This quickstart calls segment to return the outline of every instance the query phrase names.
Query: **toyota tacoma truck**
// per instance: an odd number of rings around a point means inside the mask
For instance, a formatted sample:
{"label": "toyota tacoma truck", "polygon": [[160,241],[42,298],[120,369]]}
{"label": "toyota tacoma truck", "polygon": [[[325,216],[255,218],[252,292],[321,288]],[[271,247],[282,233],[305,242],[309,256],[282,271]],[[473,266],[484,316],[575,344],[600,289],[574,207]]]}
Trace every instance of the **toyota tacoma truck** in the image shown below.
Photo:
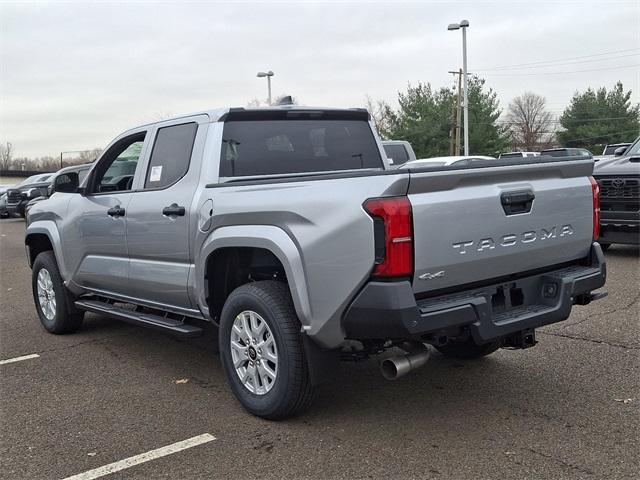
{"label": "toyota tacoma truck", "polygon": [[574,305],[584,305],[604,294],[595,291],[605,283],[605,261],[598,242],[598,184],[592,179],[593,159],[566,160],[548,157],[479,161],[467,166],[425,166],[414,169],[391,169],[366,110],[279,106],[262,109],[225,108],[136,127],[118,136],[103,152],[81,184],[74,175],[55,183],[53,196],[31,207],[25,238],[36,311],[45,330],[57,334],[76,331],[86,311],[186,337],[201,335],[204,320],[217,326],[220,361],[233,394],[250,413],[269,419],[284,418],[308,407],[320,382],[332,377],[339,361],[363,358],[392,349],[381,364],[384,377],[395,378],[425,363],[433,347],[446,356],[465,358],[483,357],[501,348],[526,348],[535,345],[535,328],[567,319]]}
{"label": "toyota tacoma truck", "polygon": [[600,187],[601,211],[601,222],[600,235],[598,240],[604,250],[614,243],[623,244],[640,245],[640,137],[627,150],[622,156],[617,156],[612,159],[598,162],[594,170],[594,175]]}

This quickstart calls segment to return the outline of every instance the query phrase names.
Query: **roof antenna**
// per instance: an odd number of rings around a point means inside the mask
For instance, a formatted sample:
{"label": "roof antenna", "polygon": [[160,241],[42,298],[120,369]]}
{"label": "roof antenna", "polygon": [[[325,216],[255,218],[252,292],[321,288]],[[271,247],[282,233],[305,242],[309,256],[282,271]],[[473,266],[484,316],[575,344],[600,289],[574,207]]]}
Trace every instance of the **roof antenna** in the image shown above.
{"label": "roof antenna", "polygon": [[284,96],[278,101],[277,105],[279,106],[286,105],[292,105],[294,104],[293,99],[291,95],[286,95],[288,96]]}

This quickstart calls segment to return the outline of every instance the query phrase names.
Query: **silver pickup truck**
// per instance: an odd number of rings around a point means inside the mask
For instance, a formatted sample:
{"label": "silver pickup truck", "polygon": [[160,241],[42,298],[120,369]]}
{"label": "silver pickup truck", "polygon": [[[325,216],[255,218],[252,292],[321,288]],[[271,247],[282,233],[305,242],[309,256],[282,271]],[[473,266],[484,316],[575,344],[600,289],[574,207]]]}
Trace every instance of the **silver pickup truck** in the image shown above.
{"label": "silver pickup truck", "polygon": [[183,336],[200,335],[204,321],[217,325],[220,360],[233,393],[248,411],[268,419],[285,418],[310,404],[317,384],[332,376],[340,359],[363,358],[393,348],[396,353],[381,364],[384,376],[393,379],[426,362],[431,345],[447,357],[478,358],[502,347],[523,348],[535,345],[535,328],[567,319],[574,304],[584,305],[601,295],[593,292],[605,283],[605,262],[598,242],[598,186],[592,178],[593,161],[543,157],[488,161],[460,167],[435,166],[416,169],[391,169],[366,110],[283,106],[263,109],[225,108],[135,127],[119,136],[106,148],[82,184],[73,174],[57,179],[52,196],[31,208],[25,240],[30,267],[35,305],[43,327],[54,334],[78,330],[87,311]]}

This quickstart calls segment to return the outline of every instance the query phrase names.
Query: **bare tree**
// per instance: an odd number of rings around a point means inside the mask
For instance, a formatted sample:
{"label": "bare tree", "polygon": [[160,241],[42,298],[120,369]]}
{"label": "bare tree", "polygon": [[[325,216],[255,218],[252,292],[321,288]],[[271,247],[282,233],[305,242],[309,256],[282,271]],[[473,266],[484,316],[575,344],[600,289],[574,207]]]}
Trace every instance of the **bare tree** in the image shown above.
{"label": "bare tree", "polygon": [[384,100],[374,100],[367,94],[365,98],[366,102],[365,107],[370,113],[377,131],[381,138],[385,139],[388,128],[388,118],[387,113],[389,110],[389,106]]}
{"label": "bare tree", "polygon": [[6,144],[0,145],[0,170],[8,170],[12,163],[13,151],[13,147],[10,142],[6,142]]}
{"label": "bare tree", "polygon": [[552,114],[546,108],[546,98],[531,92],[526,92],[521,96],[514,98],[509,105],[506,118],[513,138],[513,147],[525,150],[538,150],[548,147],[553,141],[555,134],[554,122]]}
{"label": "bare tree", "polygon": [[78,160],[80,164],[91,163],[97,159],[100,154],[102,150],[98,148],[93,148],[95,149],[87,150],[79,152]]}

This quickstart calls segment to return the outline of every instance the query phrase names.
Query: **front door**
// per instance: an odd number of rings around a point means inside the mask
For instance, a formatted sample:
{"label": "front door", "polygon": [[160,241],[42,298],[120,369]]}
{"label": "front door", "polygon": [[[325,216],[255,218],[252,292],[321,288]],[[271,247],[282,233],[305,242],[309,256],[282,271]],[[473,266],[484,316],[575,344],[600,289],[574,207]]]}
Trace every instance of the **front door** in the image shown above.
{"label": "front door", "polygon": [[188,281],[192,263],[190,251],[190,226],[192,203],[199,179],[201,148],[205,136],[206,124],[198,124],[205,119],[196,118],[163,123],[154,130],[151,152],[140,188],[133,195],[127,211],[127,239],[130,262],[130,290],[132,295],[154,303],[160,307],[176,307],[189,310],[192,306],[188,290]]}
{"label": "front door", "polygon": [[95,291],[124,295],[128,294],[129,261],[126,240],[126,221],[134,178],[145,143],[146,131],[141,131],[115,141],[99,159],[88,180],[84,195],[71,195],[66,218],[62,218],[62,235],[65,260],[73,273],[73,282],[82,287]]}

